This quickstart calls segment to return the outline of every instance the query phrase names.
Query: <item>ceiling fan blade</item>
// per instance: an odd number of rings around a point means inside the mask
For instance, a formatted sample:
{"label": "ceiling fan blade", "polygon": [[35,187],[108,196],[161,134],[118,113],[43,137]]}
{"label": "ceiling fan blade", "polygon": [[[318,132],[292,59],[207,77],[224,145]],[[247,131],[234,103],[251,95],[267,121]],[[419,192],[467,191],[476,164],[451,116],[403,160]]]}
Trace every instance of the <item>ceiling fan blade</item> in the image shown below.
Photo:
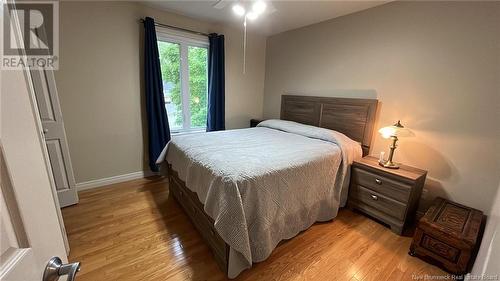
{"label": "ceiling fan blade", "polygon": [[218,9],[222,9],[228,5],[231,1],[225,0],[220,0],[218,1],[214,4],[213,5],[214,8]]}
{"label": "ceiling fan blade", "polygon": [[277,11],[277,10],[273,4],[272,5],[271,1],[269,1],[267,2],[268,8],[267,6],[266,12],[268,15],[273,13]]}

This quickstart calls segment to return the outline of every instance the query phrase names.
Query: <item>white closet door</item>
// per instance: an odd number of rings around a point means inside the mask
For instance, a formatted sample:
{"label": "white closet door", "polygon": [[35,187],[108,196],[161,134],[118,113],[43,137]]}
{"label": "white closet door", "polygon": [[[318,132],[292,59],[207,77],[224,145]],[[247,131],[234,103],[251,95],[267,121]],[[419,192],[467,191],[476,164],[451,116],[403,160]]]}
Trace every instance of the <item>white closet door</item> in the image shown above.
{"label": "white closet door", "polygon": [[68,145],[63,122],[62,113],[59,102],[56,84],[53,71],[49,70],[32,70],[31,74],[36,98],[48,153],[60,205],[62,207],[78,203],[78,197],[75,180],[72,168]]}

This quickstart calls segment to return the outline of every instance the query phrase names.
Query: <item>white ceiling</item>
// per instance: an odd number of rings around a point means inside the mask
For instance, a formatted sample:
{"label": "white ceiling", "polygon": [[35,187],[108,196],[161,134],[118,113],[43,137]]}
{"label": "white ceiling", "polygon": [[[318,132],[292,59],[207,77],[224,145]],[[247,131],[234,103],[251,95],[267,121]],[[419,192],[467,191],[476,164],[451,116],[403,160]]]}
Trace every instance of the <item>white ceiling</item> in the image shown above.
{"label": "white ceiling", "polygon": [[[265,13],[255,20],[248,23],[248,28],[254,31],[267,36],[309,25],[348,14],[363,10],[390,2],[391,1],[361,1],[357,0],[345,1],[300,1],[294,0],[282,1],[268,1],[268,8]],[[220,0],[189,1],[181,0],[175,1],[146,1],[148,6],[168,11],[213,23],[229,24],[235,26],[242,27],[242,19],[232,13],[232,4],[239,2],[249,8],[252,2],[248,1],[240,1],[224,0],[218,5],[225,6],[219,10],[213,6]]]}

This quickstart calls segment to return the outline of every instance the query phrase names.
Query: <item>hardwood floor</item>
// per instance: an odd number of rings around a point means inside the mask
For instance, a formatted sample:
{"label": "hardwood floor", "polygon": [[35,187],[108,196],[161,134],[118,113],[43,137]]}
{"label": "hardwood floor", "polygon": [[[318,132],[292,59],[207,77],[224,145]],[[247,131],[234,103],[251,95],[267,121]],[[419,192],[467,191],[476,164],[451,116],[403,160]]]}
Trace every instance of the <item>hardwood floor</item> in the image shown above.
{"label": "hardwood floor", "polygon": [[[80,193],[80,204],[62,209],[71,249],[69,261],[79,261],[83,264],[76,280],[226,280],[225,276],[218,268],[209,250],[180,207],[168,193],[168,180],[157,177],[117,184]],[[361,215],[348,210],[341,210],[337,218],[330,222],[316,224],[306,231],[278,246],[266,261],[254,265],[252,269],[245,271],[235,280],[414,280],[415,276],[432,275],[446,275],[441,270],[407,254],[411,238],[398,236],[385,227]]]}

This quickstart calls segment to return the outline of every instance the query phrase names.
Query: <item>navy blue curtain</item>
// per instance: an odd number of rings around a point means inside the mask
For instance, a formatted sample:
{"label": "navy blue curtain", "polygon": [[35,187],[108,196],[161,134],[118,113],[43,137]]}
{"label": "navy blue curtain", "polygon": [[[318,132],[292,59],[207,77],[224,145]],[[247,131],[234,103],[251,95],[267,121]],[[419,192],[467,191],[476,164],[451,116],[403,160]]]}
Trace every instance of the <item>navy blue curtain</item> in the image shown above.
{"label": "navy blue curtain", "polygon": [[148,122],[149,150],[149,165],[151,170],[157,172],[159,168],[156,161],[164,147],[171,139],[167,114],[165,106],[163,91],[163,87],[157,41],[154,19],[147,17],[144,21],[145,34],[144,59],[145,83],[146,106]]}
{"label": "navy blue curtain", "polygon": [[216,131],[225,129],[225,82],[224,55],[224,35],[220,35],[213,33],[209,35],[209,46],[208,69],[208,103],[207,126],[207,131]]}

